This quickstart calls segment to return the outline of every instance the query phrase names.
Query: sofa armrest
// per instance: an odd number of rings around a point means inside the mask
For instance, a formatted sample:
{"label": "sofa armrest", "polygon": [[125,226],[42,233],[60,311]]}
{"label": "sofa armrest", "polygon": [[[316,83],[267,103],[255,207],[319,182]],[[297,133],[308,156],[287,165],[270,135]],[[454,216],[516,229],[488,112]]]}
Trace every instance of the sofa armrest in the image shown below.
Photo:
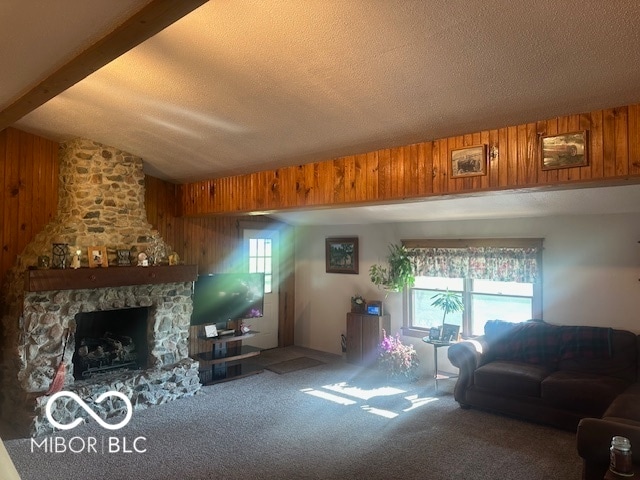
{"label": "sofa armrest", "polygon": [[489,346],[484,336],[474,338],[453,344],[447,349],[448,358],[452,365],[459,369],[459,374],[458,379],[454,388],[454,399],[462,405],[466,404],[465,399],[466,389],[473,384],[473,375],[475,370],[485,362],[488,357]]}
{"label": "sofa armrest", "polygon": [[448,357],[452,365],[460,369],[468,369],[472,371],[482,365],[488,356],[489,346],[484,336],[480,336],[472,339],[466,340],[452,344],[448,349]]}
{"label": "sofa armrest", "polygon": [[640,463],[640,427],[626,423],[614,421],[608,419],[588,418],[584,418],[579,422],[577,430],[577,444],[578,454],[585,460],[585,464],[609,464],[609,450],[613,436],[622,436],[628,438],[631,442],[633,458],[634,463]]}

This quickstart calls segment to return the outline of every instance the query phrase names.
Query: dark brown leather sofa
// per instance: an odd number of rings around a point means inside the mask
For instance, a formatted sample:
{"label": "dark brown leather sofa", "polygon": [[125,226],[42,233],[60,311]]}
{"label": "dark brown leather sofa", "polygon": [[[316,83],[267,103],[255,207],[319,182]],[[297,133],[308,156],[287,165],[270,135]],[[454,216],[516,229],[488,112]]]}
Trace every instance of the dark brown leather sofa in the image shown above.
{"label": "dark brown leather sofa", "polygon": [[578,451],[584,462],[584,479],[603,478],[609,461],[609,447],[612,435],[629,436],[635,460],[640,462],[640,385],[639,381],[640,341],[637,335],[628,331],[597,327],[582,327],[553,325],[535,320],[517,324],[495,320],[487,323],[484,335],[452,345],[448,350],[448,357],[452,364],[459,368],[459,377],[454,389],[454,398],[464,408],[475,407],[577,432]]}

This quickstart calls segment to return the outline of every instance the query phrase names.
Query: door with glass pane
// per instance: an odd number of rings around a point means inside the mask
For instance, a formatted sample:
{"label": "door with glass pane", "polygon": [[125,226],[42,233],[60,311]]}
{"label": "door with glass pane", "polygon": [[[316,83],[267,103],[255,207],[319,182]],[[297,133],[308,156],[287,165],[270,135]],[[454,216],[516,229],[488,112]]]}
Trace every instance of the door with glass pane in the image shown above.
{"label": "door with glass pane", "polygon": [[278,260],[277,256],[279,235],[276,230],[261,230],[245,229],[243,233],[246,263],[249,273],[265,273],[265,288],[263,317],[252,319],[247,321],[258,334],[245,340],[243,344],[265,349],[278,347]]}

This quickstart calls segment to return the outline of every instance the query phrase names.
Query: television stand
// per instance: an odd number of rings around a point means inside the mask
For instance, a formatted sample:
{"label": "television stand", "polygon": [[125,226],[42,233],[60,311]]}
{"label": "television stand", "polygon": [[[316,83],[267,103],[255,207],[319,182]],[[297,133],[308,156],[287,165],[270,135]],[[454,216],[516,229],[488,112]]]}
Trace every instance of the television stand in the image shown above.
{"label": "television stand", "polygon": [[199,344],[209,346],[206,350],[197,353],[193,356],[200,362],[199,374],[202,385],[208,385],[241,378],[249,375],[263,373],[263,368],[245,361],[246,359],[260,355],[261,350],[256,347],[242,345],[243,340],[253,337],[260,332],[250,331],[241,335],[237,334],[208,337],[204,335],[198,335]]}

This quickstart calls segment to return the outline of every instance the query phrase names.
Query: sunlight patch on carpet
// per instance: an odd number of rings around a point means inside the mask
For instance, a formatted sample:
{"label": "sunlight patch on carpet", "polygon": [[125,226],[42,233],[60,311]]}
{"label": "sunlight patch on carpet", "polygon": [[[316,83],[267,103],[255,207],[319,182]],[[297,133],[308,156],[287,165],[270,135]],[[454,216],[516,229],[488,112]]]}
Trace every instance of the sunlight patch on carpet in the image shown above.
{"label": "sunlight patch on carpet", "polygon": [[301,392],[320,398],[331,401],[338,404],[345,405],[352,405],[356,403],[355,401],[344,398],[330,393],[317,390],[310,388],[306,389],[302,389]]}
{"label": "sunlight patch on carpet", "polygon": [[350,385],[346,382],[333,383],[316,388],[311,387],[302,389],[299,391],[337,404],[347,406],[358,404],[362,411],[389,419],[393,419],[403,414],[437,401],[438,397],[421,397],[417,394],[407,395],[407,391],[396,387],[388,386],[369,388],[363,388]]}
{"label": "sunlight patch on carpet", "polygon": [[425,397],[421,398],[417,395],[411,395],[404,398],[411,403],[411,406],[403,410],[404,412],[408,412],[414,409],[418,408],[427,404],[439,400],[435,397]]}
{"label": "sunlight patch on carpet", "polygon": [[367,406],[363,406],[362,409],[367,412],[373,414],[384,417],[385,418],[391,419],[396,418],[399,414],[391,411],[372,407]]}
{"label": "sunlight patch on carpet", "polygon": [[362,389],[358,387],[349,386],[345,381],[337,384],[323,386],[322,388],[338,393],[364,400],[368,400],[374,397],[389,396],[405,393],[405,391],[397,388],[388,386],[369,389]]}

